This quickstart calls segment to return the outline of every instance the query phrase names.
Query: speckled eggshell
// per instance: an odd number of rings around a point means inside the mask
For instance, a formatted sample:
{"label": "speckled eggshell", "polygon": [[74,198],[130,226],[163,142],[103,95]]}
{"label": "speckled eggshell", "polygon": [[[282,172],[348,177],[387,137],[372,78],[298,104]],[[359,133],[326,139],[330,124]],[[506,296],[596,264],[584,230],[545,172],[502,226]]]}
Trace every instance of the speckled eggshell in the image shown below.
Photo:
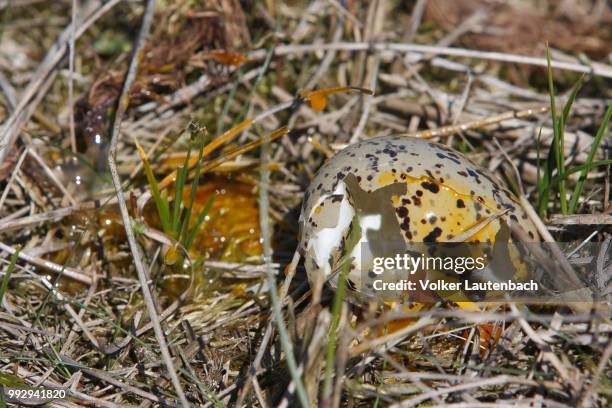
{"label": "speckled eggshell", "polygon": [[[494,242],[502,222],[518,225],[530,239],[537,241],[537,231],[511,192],[501,187],[491,174],[449,147],[423,139],[400,136],[388,136],[366,140],[349,146],[339,152],[320,168],[306,191],[300,218],[300,248],[305,257],[305,265],[311,282],[321,273],[325,278],[334,271],[342,254],[356,213],[361,215],[361,241],[369,242],[371,246],[402,240],[409,244],[424,242],[445,242],[461,234],[491,215],[507,212],[470,237],[467,242]],[[349,288],[360,283],[360,267],[356,264],[349,274]]]}

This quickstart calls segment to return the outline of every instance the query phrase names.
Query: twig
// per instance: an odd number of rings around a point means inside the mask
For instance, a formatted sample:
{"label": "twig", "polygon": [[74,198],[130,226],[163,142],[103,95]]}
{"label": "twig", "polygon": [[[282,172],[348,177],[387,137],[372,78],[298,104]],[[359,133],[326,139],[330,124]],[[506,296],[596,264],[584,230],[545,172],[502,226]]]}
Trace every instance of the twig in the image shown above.
{"label": "twig", "polygon": [[467,78],[467,82],[460,98],[456,109],[452,114],[452,120],[451,124],[453,125],[457,124],[458,121],[465,108],[467,102],[469,98],[472,86],[473,80],[473,76],[470,70],[466,72]]}
{"label": "twig", "polygon": [[612,225],[612,214],[607,214],[603,213],[601,214],[584,214],[566,215],[558,214],[552,215],[550,220],[547,224],[560,225]]}
{"label": "twig", "polygon": [[6,199],[10,190],[11,186],[15,179],[27,154],[28,150],[26,148],[23,152],[14,167],[11,173],[10,179],[8,181],[0,198],[0,212],[4,205]]}
{"label": "twig", "polygon": [[506,160],[508,164],[513,170],[519,189],[519,196],[525,196],[525,191],[522,179],[519,171],[515,163],[510,157],[506,151],[498,141],[497,138],[493,138],[493,140],[499,150]]}
{"label": "twig", "polygon": [[539,113],[544,113],[547,109],[545,106],[538,109],[528,109],[520,111],[509,111],[501,114],[488,117],[482,119],[455,125],[445,126],[439,128],[416,132],[406,133],[401,135],[405,136],[423,138],[428,138],[448,136],[469,130],[477,129],[512,119],[516,119],[529,117]]}
{"label": "twig", "polygon": [[28,206],[24,206],[19,209],[18,209],[13,212],[0,220],[0,224],[4,225],[21,216],[22,216],[27,213],[32,209]]}
{"label": "twig", "polygon": [[439,389],[424,393],[412,398],[390,406],[396,408],[411,407],[435,397],[438,396],[460,391],[468,390],[473,388],[477,388],[510,383],[513,383],[521,385],[525,385],[533,387],[539,385],[534,381],[508,375],[501,375],[499,376],[468,383],[461,384],[456,386]]}
{"label": "twig", "polygon": [[[275,55],[281,56],[290,54],[311,53],[330,50],[351,51],[388,51],[400,53],[410,53],[442,55],[479,59],[547,67],[547,62],[545,58],[541,58],[496,52],[481,51],[461,48],[428,46],[416,44],[393,43],[339,42],[337,43],[278,46],[275,50]],[[598,64],[592,66],[576,63],[557,61],[551,61],[552,68],[584,73],[612,79],[612,68]],[[249,54],[247,58],[263,59],[267,50],[256,50]]]}
{"label": "twig", "polygon": [[75,33],[77,21],[77,17],[76,13],[77,7],[77,0],[72,0],[71,7],[71,25],[70,36],[69,59],[69,70],[68,93],[68,105],[69,123],[72,153],[77,154],[77,146],[74,116],[74,78],[75,42]]}
{"label": "twig", "polygon": [[[195,82],[177,90],[171,95],[164,99],[164,103],[160,103],[156,101],[149,102],[135,108],[140,112],[149,113],[138,120],[133,124],[145,123],[155,116],[149,112],[159,115],[172,108],[188,102],[209,88],[213,83],[212,79],[206,75],[202,75]],[[219,95],[230,91],[235,84],[232,82],[218,88],[210,89],[204,97],[203,103]],[[258,67],[247,72],[235,80],[241,85],[243,85],[258,76],[264,71],[263,67]]]}
{"label": "twig", "polygon": [[[98,281],[94,275],[93,283],[88,289],[87,295],[82,303],[85,307],[81,307],[77,316],[79,320],[75,319],[77,324],[73,324],[65,338],[66,339],[61,348],[59,353],[65,356],[71,347],[74,340],[78,335],[76,330],[79,326],[81,329],[96,348],[101,349],[100,345],[96,338],[91,334],[86,326],[82,322],[83,316],[85,315],[86,309],[90,302],[97,288],[97,283]],[[65,307],[68,312],[72,314],[74,311],[69,303],[65,303]]]}
{"label": "twig", "polygon": [[[552,400],[544,399],[539,395],[534,398],[523,398],[523,396],[514,400],[510,399],[499,399],[494,402],[474,402],[476,401],[453,403],[448,403],[428,405],[429,408],[530,408],[543,406],[553,408],[570,408],[571,406],[566,404],[562,404]],[[462,393],[464,397],[470,394]]]}
{"label": "twig", "polygon": [[10,6],[12,8],[20,7],[24,7],[34,5],[42,2],[47,0],[1,0],[0,3],[0,10],[5,9],[5,8]]}
{"label": "twig", "polygon": [[[354,143],[358,141],[364,129],[365,129],[372,105],[373,95],[363,95],[364,100],[362,109],[363,109],[358,125],[353,134],[350,140],[350,143]],[[380,64],[381,57],[378,54],[375,58],[371,81],[369,85],[371,90],[375,91],[377,83],[378,75]]]}
{"label": "twig", "polygon": [[[347,18],[358,28],[362,28],[362,24],[357,17],[350,12],[345,6],[338,1],[336,0],[327,0],[329,3],[339,11],[341,15]],[[344,1],[342,1],[342,3],[347,3]]]}
{"label": "twig", "polygon": [[[263,276],[266,272],[267,265],[252,264],[232,262],[214,261],[202,261],[202,267],[216,270],[226,272],[228,276],[235,278],[254,278],[259,276]],[[273,270],[276,275],[281,265],[277,263],[272,263],[269,265]]]}
{"label": "twig", "polygon": [[[79,205],[62,208],[38,214],[31,215],[15,219],[7,217],[0,221],[0,233],[5,233],[9,231],[26,227],[40,223],[51,221],[56,222],[79,211],[94,209],[97,205],[93,202],[87,202]],[[29,210],[27,206],[25,210]]]}
{"label": "twig", "polygon": [[[336,53],[334,50],[326,51],[326,54],[321,62],[317,66],[316,70],[304,87],[305,90],[313,90],[321,76],[325,73],[331,64],[334,60]],[[334,42],[341,41],[343,30],[344,32],[345,20],[344,7],[334,1],[329,2],[337,6],[339,11],[341,12],[336,24],[336,28],[333,37]],[[349,15],[351,13],[346,13]]]}
{"label": "twig", "polygon": [[[141,336],[152,328],[153,325],[151,321],[150,321],[135,331],[135,335],[131,334],[127,334],[126,336],[119,340],[117,340],[113,343],[105,348],[104,352],[107,354],[113,354],[117,352],[121,349],[125,347],[136,337]],[[169,317],[177,310],[180,303],[183,299],[179,298],[167,307],[160,315],[159,321],[162,322],[166,320]]]}
{"label": "twig", "polygon": [[[544,241],[550,243],[550,248],[560,267],[560,270],[563,271],[562,277],[566,279],[575,287],[581,287],[583,286],[572,267],[569,263],[566,257],[558,246],[556,241],[552,236],[534,209],[525,196],[520,196],[519,199],[521,205],[530,219],[535,225]],[[584,298],[585,296],[584,302],[592,302],[592,298],[589,290],[587,288]]]}
{"label": "twig", "polygon": [[148,0],[140,30],[121,95],[119,99],[112,134],[108,157],[108,163],[116,193],[120,210],[130,249],[133,255],[135,265],[145,302],[161,352],[163,360],[167,368],[181,405],[185,407],[189,406],[173,363],[157,313],[156,309],[148,283],[147,275],[133,230],[131,220],[123,194],[120,177],[117,171],[115,159],[121,129],[121,123],[129,103],[129,94],[132,84],[135,80],[145,41],[150,32],[155,6],[155,0]]}
{"label": "twig", "polygon": [[[79,271],[65,266],[59,265],[50,261],[32,256],[24,251],[20,251],[18,256],[22,260],[39,267],[57,273],[75,280],[82,283],[89,285],[93,282],[91,276],[86,275]],[[15,249],[1,242],[0,243],[0,249],[7,252],[12,255],[17,251]]]}
{"label": "twig", "polygon": [[427,4],[427,0],[418,0],[413,8],[410,19],[410,25],[403,39],[406,43],[412,43],[420,25]]}

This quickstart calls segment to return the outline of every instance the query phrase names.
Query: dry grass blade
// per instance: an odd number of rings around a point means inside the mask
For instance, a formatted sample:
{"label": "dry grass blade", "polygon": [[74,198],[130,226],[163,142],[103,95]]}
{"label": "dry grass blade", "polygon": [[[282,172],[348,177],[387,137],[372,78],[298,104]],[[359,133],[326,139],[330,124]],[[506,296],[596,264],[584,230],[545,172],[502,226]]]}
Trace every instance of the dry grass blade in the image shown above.
{"label": "dry grass blade", "polygon": [[182,406],[188,407],[189,403],[186,398],[172,360],[159,319],[149,286],[149,281],[134,234],[131,221],[124,198],[120,179],[116,169],[115,158],[122,120],[129,103],[129,92],[136,75],[143,47],[150,31],[155,5],[155,0],[148,0],[133,56],[118,104],[108,157],[108,161],[128,241],[134,260],[143,295],[163,359],[177,394],[179,400]]}
{"label": "dry grass blade", "polygon": [[231,160],[245,153],[253,150],[267,143],[269,143],[289,133],[291,129],[284,127],[277,130],[271,134],[224,153],[223,155],[209,162],[202,166],[201,172],[206,173],[211,171],[220,165],[224,162]]}
{"label": "dry grass blade", "polygon": [[465,242],[495,220],[501,217],[510,210],[507,209],[496,214],[493,214],[483,219],[467,230],[460,234],[448,240],[448,242]]}
{"label": "dry grass blade", "polygon": [[470,130],[481,129],[491,125],[503,122],[507,120],[518,118],[527,118],[547,111],[547,107],[542,107],[538,109],[529,109],[517,112],[513,111],[508,112],[498,115],[491,116],[484,119],[474,121],[455,125],[451,125],[434,129],[402,134],[403,136],[423,138],[431,138],[436,137],[449,136]]}
{"label": "dry grass blade", "polygon": [[[254,120],[246,120],[229,130],[202,148],[201,156],[206,157],[224,144],[229,142],[235,138],[242,131],[253,124]],[[177,174],[176,169],[163,179],[159,184],[159,189],[162,190],[175,181]],[[198,157],[194,157],[189,160],[187,168],[191,169],[199,162]]]}
{"label": "dry grass blade", "polygon": [[382,347],[383,350],[386,350],[393,345],[397,344],[400,340],[404,339],[409,335],[417,332],[429,326],[435,322],[435,319],[431,317],[429,313],[422,317],[413,324],[404,327],[397,331],[362,343],[351,348],[349,352],[351,356],[356,356],[377,347]]}
{"label": "dry grass blade", "polygon": [[[210,143],[202,148],[201,156],[206,157],[218,149],[223,145],[231,141],[242,132],[253,125],[274,114],[304,101],[309,101],[315,110],[323,110],[327,103],[327,97],[333,94],[350,91],[356,91],[372,95],[372,91],[364,88],[354,87],[337,87],[305,92],[297,99],[284,103],[279,104],[259,114],[255,118],[245,120],[216,138]],[[202,173],[209,171],[213,168],[242,154],[260,146],[263,141],[255,141],[243,146],[239,147],[206,165],[202,168]],[[175,181],[177,174],[176,169],[163,179],[159,184],[159,189],[162,190]],[[286,134],[288,131],[281,129],[268,136],[271,141]],[[197,157],[193,157],[189,162],[187,167],[190,169],[195,166],[198,161]]]}

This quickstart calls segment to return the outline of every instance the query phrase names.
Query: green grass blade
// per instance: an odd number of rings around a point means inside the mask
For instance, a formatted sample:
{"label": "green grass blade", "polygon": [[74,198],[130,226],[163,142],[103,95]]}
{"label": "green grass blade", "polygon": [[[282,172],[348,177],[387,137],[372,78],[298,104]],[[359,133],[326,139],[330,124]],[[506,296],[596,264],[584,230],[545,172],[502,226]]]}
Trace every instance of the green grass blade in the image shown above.
{"label": "green grass blade", "polygon": [[557,116],[555,94],[551,62],[550,49],[548,43],[546,43],[547,55],[547,76],[549,92],[551,108],[554,136],[558,136],[557,131],[558,131],[557,122]]}
{"label": "green grass blade", "polygon": [[572,195],[569,207],[570,213],[574,213],[577,210],[579,197],[582,194],[588,173],[594,165],[593,161],[598,148],[607,130],[609,130],[609,122],[612,115],[612,104],[609,104],[603,119],[597,131],[585,164],[583,168],[580,176]]}
{"label": "green grass blade", "polygon": [[582,85],[585,75],[583,73],[574,86],[570,95],[567,101],[564,106],[562,113],[562,118],[564,125],[566,122],[570,112],[577,95]]}
{"label": "green grass blade", "polygon": [[[563,176],[564,170],[564,148],[562,142],[561,126],[563,126],[560,119],[557,115],[552,69],[551,62],[550,48],[547,42],[546,44],[547,54],[547,75],[550,98],[553,127],[553,147],[554,157],[558,174]],[[561,182],[559,183],[561,212],[567,215],[567,204],[565,190],[564,177],[561,177]]]}
{"label": "green grass blade", "polygon": [[175,239],[177,236],[179,225],[182,200],[182,192],[185,181],[184,178],[185,168],[186,167],[182,166],[178,168],[174,194],[172,205],[171,226],[172,235]]}
{"label": "green grass blade", "polygon": [[15,251],[11,257],[8,267],[0,288],[0,304],[2,304],[3,298],[8,288],[8,285],[12,274],[15,268],[18,257],[21,250],[21,244],[15,247]]}
{"label": "green grass blade", "polygon": [[206,216],[210,210],[216,197],[216,194],[213,194],[209,199],[203,209],[198,216],[194,225],[189,234],[189,238],[187,240],[184,245],[188,251],[193,242],[198,231]]}
{"label": "green grass blade", "polygon": [[[541,188],[543,180],[541,177],[541,136],[542,128],[540,128],[537,139],[536,140],[536,168],[537,166],[536,173],[536,184],[538,188],[538,189],[539,194],[542,190]],[[541,201],[541,196],[540,199]]]}
{"label": "green grass blade", "polygon": [[[332,391],[332,374],[334,363],[337,344],[337,333],[340,321],[343,302],[346,290],[346,281],[353,260],[350,255],[342,260],[341,269],[338,281],[336,292],[334,296],[332,307],[332,319],[329,330],[328,337],[328,343],[326,353],[326,363],[324,375],[323,396],[324,400],[330,399]],[[359,244],[359,240],[361,235],[361,229],[358,214],[353,219],[352,225],[346,245],[345,254],[351,254],[354,247]]]}
{"label": "green grass blade", "polygon": [[179,238],[181,224],[180,220],[181,212],[181,208],[183,196],[184,187],[189,169],[189,164],[191,149],[188,149],[187,155],[184,163],[182,167],[178,169],[177,174],[177,178],[176,182],[174,199],[173,203],[172,226],[173,235],[175,239]]}
{"label": "green grass blade", "polygon": [[160,218],[166,221],[166,226],[164,230],[167,234],[171,234],[171,219],[168,194],[167,190],[163,190],[160,195]]}
{"label": "green grass blade", "polygon": [[[574,102],[576,98],[577,94],[581,87],[584,76],[584,73],[576,83],[573,88],[567,101],[564,106],[558,125],[559,141],[559,157],[562,162],[561,167],[564,173],[566,171],[564,161],[564,133],[566,124]],[[559,186],[561,198],[562,212],[564,204],[566,206],[565,213],[571,213],[572,211],[567,208],[566,193],[566,178],[562,177]]]}
{"label": "green grass blade", "polygon": [[561,116],[558,121],[557,142],[555,143],[557,156],[556,163],[557,161],[557,169],[558,173],[562,176],[559,182],[559,189],[560,205],[562,214],[567,214],[567,209],[566,180],[563,176],[565,172],[564,141],[563,143],[564,136],[563,131],[565,123]]}
{"label": "green grass blade", "polygon": [[179,241],[185,246],[186,241],[189,233],[189,229],[190,221],[196,194],[198,188],[202,164],[203,151],[201,148],[199,149],[198,160],[195,166],[195,171],[194,178],[192,182],[189,200],[186,211],[181,228],[181,232]]}
{"label": "green grass blade", "polygon": [[[587,163],[573,167],[569,169],[568,168],[563,177],[567,177],[573,173],[582,172],[585,174],[585,179],[589,170],[593,168],[609,165],[612,165],[612,159],[593,161],[589,164]],[[560,181],[560,175],[556,175],[552,180],[551,186]],[[546,190],[543,193],[548,194],[550,188]]]}
{"label": "green grass blade", "polygon": [[545,217],[546,212],[550,198],[549,194],[551,189],[551,182],[553,178],[552,174],[555,167],[555,148],[554,143],[551,143],[547,154],[545,170],[543,175],[540,196],[540,201],[538,209],[539,213],[541,217]]}
{"label": "green grass blade", "polygon": [[171,231],[171,227],[169,209],[166,192],[160,193],[159,186],[151,168],[145,152],[136,140],[136,145],[142,159],[146,177],[150,188],[152,196],[156,205],[162,226],[163,231],[169,234]]}

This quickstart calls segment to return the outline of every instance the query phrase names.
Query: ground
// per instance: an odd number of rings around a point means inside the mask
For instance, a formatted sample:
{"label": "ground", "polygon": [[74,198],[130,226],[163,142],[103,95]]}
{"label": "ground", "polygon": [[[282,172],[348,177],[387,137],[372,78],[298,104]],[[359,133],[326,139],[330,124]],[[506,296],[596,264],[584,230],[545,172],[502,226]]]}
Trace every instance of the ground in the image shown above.
{"label": "ground", "polygon": [[[5,390],[1,404],[15,406],[34,401],[8,397],[9,388],[41,387],[66,390],[66,397],[50,402],[51,406],[342,406],[488,406],[495,404],[541,406],[608,406],[612,395],[610,321],[611,232],[609,121],[612,95],[612,8],[603,0],[498,2],[481,0],[263,2],[230,0],[128,1],[0,0],[0,383]],[[453,148],[489,171],[513,194],[542,241],[565,243],[565,254],[589,246],[597,251],[580,259],[594,268],[581,281],[595,297],[595,302],[556,304],[460,304],[442,301],[401,310],[343,301],[343,291],[307,280],[303,256],[298,250],[300,205],[317,170],[343,147],[361,140],[393,134],[425,138]]]}

